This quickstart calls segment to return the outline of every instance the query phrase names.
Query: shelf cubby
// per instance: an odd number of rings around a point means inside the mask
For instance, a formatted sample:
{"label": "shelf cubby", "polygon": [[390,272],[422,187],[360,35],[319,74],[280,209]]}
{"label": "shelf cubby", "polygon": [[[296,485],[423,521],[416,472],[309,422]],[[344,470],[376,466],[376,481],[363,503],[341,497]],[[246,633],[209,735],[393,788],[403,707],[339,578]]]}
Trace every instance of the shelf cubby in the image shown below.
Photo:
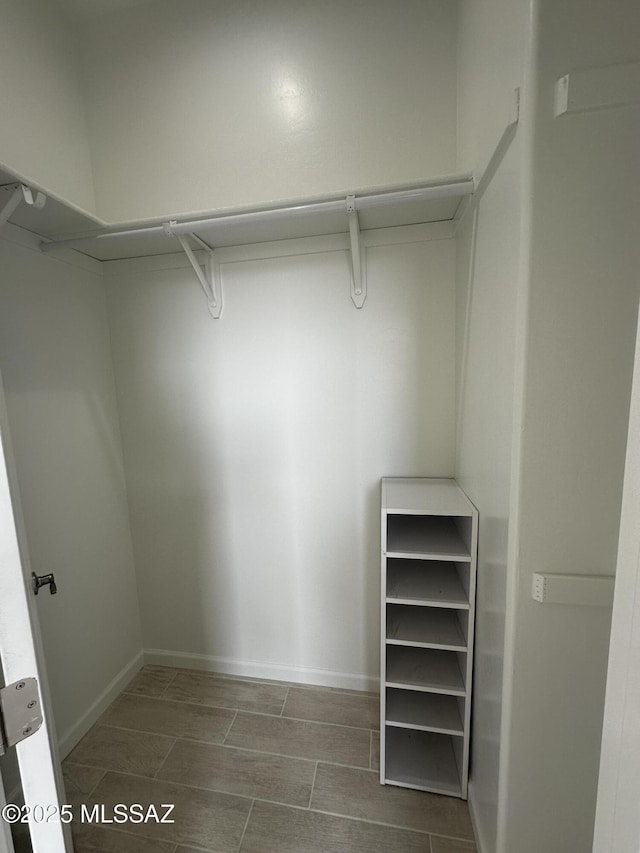
{"label": "shelf cubby", "polygon": [[444,518],[394,514],[387,517],[387,532],[386,557],[392,557],[460,561],[471,561],[470,551],[461,534],[457,518]]}
{"label": "shelf cubby", "polygon": [[466,696],[466,691],[463,673],[466,669],[466,654],[427,648],[415,648],[388,644],[386,650],[386,679],[385,686],[461,696]]}
{"label": "shelf cubby", "polygon": [[385,763],[386,767],[386,784],[390,784],[459,797],[462,797],[462,783],[454,742],[461,739],[454,736],[407,729],[401,729],[388,726],[385,733],[386,749]]}
{"label": "shelf cubby", "polygon": [[469,610],[468,594],[465,590],[464,581],[468,576],[468,564],[461,563],[388,558],[387,563],[387,602]]}
{"label": "shelf cubby", "polygon": [[[430,610],[422,606],[389,604],[386,609],[386,637],[387,643],[427,648],[444,649],[455,651],[467,651],[467,643],[459,611],[436,608]],[[461,618],[466,620],[466,611]]]}
{"label": "shelf cubby", "polygon": [[467,798],[476,576],[478,512],[454,481],[445,479],[385,478],[382,484],[381,571],[382,632],[381,643],[381,784],[390,784]]}
{"label": "shelf cubby", "polygon": [[392,726],[462,736],[464,727],[460,711],[460,702],[464,707],[464,700],[456,697],[437,693],[421,692],[391,688],[387,688],[386,703],[386,726]]}

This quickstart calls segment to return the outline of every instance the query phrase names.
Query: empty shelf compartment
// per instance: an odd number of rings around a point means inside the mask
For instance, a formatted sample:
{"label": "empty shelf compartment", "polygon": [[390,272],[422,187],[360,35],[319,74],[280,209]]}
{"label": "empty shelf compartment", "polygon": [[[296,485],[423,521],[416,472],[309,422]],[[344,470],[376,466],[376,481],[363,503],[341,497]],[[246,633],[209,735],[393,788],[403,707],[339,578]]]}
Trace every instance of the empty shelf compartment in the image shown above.
{"label": "empty shelf compartment", "polygon": [[468,588],[469,564],[462,563],[389,558],[387,562],[387,602],[424,603],[430,606],[469,609],[469,600],[461,579],[465,577]]}
{"label": "empty shelf compartment", "polygon": [[447,649],[454,651],[466,651],[466,641],[460,621],[460,617],[466,621],[467,612],[463,611],[395,604],[389,604],[387,608],[386,621],[386,642],[392,644]]}
{"label": "empty shelf compartment", "polygon": [[464,733],[460,704],[464,708],[464,699],[447,695],[386,688],[386,722],[387,726],[416,729],[460,736]]}
{"label": "empty shelf compartment", "polygon": [[469,545],[460,531],[470,531],[470,520],[466,518],[459,518],[411,515],[387,515],[387,533],[386,552],[387,556],[404,557],[417,557],[422,559],[462,560],[467,562],[471,560]]}
{"label": "empty shelf compartment", "polygon": [[406,646],[386,645],[386,686],[443,693],[461,696],[466,695],[463,673],[466,669],[466,657],[463,653],[427,648],[417,648]]}
{"label": "empty shelf compartment", "polygon": [[385,783],[461,797],[462,793],[456,750],[461,748],[462,738],[428,732],[386,727],[386,736]]}

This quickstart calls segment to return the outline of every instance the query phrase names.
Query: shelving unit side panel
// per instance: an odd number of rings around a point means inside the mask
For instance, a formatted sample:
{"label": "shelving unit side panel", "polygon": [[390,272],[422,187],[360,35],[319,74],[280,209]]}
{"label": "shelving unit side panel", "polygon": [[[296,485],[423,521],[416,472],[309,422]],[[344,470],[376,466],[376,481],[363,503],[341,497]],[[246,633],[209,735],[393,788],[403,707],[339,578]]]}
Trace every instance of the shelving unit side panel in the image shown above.
{"label": "shelving unit side panel", "polygon": [[384,784],[386,769],[385,765],[386,753],[385,730],[384,722],[386,718],[386,693],[384,686],[386,679],[386,637],[387,625],[386,602],[387,578],[387,560],[385,555],[387,546],[387,514],[385,508],[385,485],[383,480],[381,490],[382,499],[381,520],[381,575],[380,598],[380,728],[380,783]]}
{"label": "shelving unit side panel", "polygon": [[468,690],[468,697],[464,714],[464,735],[462,747],[462,754],[459,758],[462,797],[467,800],[468,792],[468,781],[470,754],[470,736],[473,681],[473,663],[474,657],[475,635],[476,595],[477,583],[477,564],[479,517],[477,509],[473,507],[471,534],[471,542],[470,553],[472,558],[469,567],[469,600],[470,608],[468,612],[468,628],[467,641],[469,650],[467,662],[467,671],[465,680]]}

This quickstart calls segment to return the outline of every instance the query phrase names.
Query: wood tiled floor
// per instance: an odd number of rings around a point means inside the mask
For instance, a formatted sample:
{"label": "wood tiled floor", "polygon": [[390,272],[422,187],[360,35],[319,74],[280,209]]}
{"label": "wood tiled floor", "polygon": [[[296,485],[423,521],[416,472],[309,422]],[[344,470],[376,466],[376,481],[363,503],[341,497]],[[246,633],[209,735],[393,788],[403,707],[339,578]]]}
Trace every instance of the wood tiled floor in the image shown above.
{"label": "wood tiled floor", "polygon": [[466,802],[455,799],[378,784],[378,697],[373,694],[221,677],[204,673],[160,667],[145,667],[65,760],[63,766],[68,801],[78,817],[82,805],[104,804],[107,817],[115,804],[175,804],[173,824],[129,823],[116,826],[74,821],[73,832],[76,853],[300,853],[476,853]]}

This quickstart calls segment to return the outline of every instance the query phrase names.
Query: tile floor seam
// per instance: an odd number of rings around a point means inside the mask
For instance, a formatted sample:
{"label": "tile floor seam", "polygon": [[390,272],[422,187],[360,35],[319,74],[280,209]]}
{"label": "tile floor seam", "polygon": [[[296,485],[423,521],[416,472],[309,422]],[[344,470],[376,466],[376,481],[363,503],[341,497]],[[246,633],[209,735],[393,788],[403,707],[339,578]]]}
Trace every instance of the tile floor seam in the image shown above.
{"label": "tile floor seam", "polygon": [[[110,723],[105,723],[97,721],[87,733],[88,734],[84,736],[85,738],[96,730],[100,728],[114,729],[124,731],[140,734],[148,735],[174,740],[179,736],[173,735],[169,735],[152,731],[149,731],[137,729],[132,729],[127,727],[114,725]],[[81,763],[76,761],[72,761],[69,763]]]}
{"label": "tile floor seam", "polygon": [[379,692],[344,688],[332,687],[294,682],[290,684],[291,689],[312,690],[330,693],[331,692],[344,695],[375,697],[379,696]]}
{"label": "tile floor seam", "polygon": [[[201,745],[223,748],[230,750],[236,750],[240,752],[247,752],[253,754],[261,755],[307,762],[308,763],[319,762],[319,759],[282,753],[271,752],[266,750],[253,749],[249,747],[220,743],[211,743],[182,738],[175,739],[185,743],[195,743]],[[351,765],[339,765],[338,766],[356,770],[368,769]],[[331,764],[333,762],[322,762]]]}
{"label": "tile floor seam", "polygon": [[[211,789],[176,781],[145,777],[120,771],[107,771],[113,774],[131,776],[151,782],[157,782],[161,784],[173,785],[191,790],[196,790],[205,793],[215,793],[244,800],[272,804],[307,812],[312,812],[364,823],[409,831],[422,835],[433,834],[431,830],[423,830],[397,824],[374,820],[358,816],[334,812],[267,799],[263,797],[249,796],[245,794],[233,793]],[[436,836],[447,840],[464,841],[469,842],[473,839],[441,835],[435,832]]]}
{"label": "tile floor seam", "polygon": [[[221,710],[242,710],[227,706],[205,705],[201,702],[168,698],[164,696],[136,693],[125,690],[115,698],[113,705],[120,697],[124,695],[141,699],[145,699],[183,706],[188,706],[198,708],[207,708]],[[112,706],[110,706],[104,714],[108,713]]]}
{"label": "tile floor seam", "polygon": [[161,762],[155,773],[153,777],[154,779],[158,779],[158,775],[161,770],[164,766],[168,759],[171,753],[172,753],[178,742],[179,738],[175,737],[174,742]]}
{"label": "tile floor seam", "polygon": [[279,717],[284,717],[284,710],[286,706],[287,701],[288,701],[291,689],[291,687],[287,687],[285,696],[283,700],[282,706]]}
{"label": "tile floor seam", "polygon": [[177,672],[173,677],[164,687],[158,695],[151,698],[158,698],[158,699],[162,698],[168,689],[173,683],[177,677]]}
{"label": "tile floor seam", "polygon": [[374,769],[372,768],[373,746],[373,730],[370,731],[369,750],[369,769]]}
{"label": "tile floor seam", "polygon": [[[149,782],[158,781],[164,781],[162,780],[156,780],[154,776],[150,776],[123,770],[115,770],[111,768],[105,768],[99,765],[89,765],[83,764],[82,766],[94,769],[102,770],[104,774],[102,778],[96,787],[104,780],[104,776],[110,773],[120,775],[130,776],[131,777]],[[92,794],[94,794],[96,789],[93,790]]]}
{"label": "tile floor seam", "polygon": [[[249,677],[238,676],[205,670],[197,670],[179,667],[176,671],[170,683],[179,675],[187,675],[225,682],[260,685],[272,687],[279,687],[289,689],[303,686],[295,682],[284,682],[276,680],[262,679],[253,679]],[[307,689],[318,689],[311,685]]]}
{"label": "tile floor seam", "polygon": [[432,836],[433,835],[429,834],[429,853],[433,853],[433,849]]}
{"label": "tile floor seam", "polygon": [[311,810],[311,804],[313,796],[317,774],[318,766],[318,760],[316,763],[312,783],[309,800],[308,809]]}
{"label": "tile floor seam", "polygon": [[222,741],[221,745],[226,745],[226,740],[229,735],[238,715],[238,711],[236,710],[232,719],[229,725]]}
{"label": "tile floor seam", "polygon": [[[177,736],[160,735],[175,740],[170,749],[169,753],[173,750],[177,742],[224,748],[277,757],[324,764],[343,768],[372,773],[377,773],[378,771],[364,765],[350,764],[326,758],[316,758],[285,753],[220,742],[205,741],[194,738],[189,738]],[[156,778],[121,770],[115,770],[111,768],[105,768],[100,765],[87,765],[77,761],[69,762],[69,763],[102,770],[106,772],[113,772],[136,776],[143,778]],[[108,727],[125,731],[135,734],[156,734],[156,733],[116,726]],[[163,765],[167,758],[168,754],[163,760]]]}
{"label": "tile floor seam", "polygon": [[249,824],[250,819],[255,803],[255,799],[253,799],[250,806],[245,824],[240,839],[238,847],[238,853],[240,853],[244,840],[245,835]]}
{"label": "tile floor seam", "polygon": [[107,771],[102,768],[98,768],[96,769],[102,770],[102,775],[100,778],[92,788],[86,795],[86,799],[89,799],[92,795],[106,774]]}
{"label": "tile floor seam", "polygon": [[[194,743],[209,746],[224,747],[230,749],[236,749],[284,758],[292,758],[307,761],[312,761],[361,771],[374,772],[379,772],[369,766],[358,764],[351,764],[327,758],[315,758],[302,756],[287,752],[277,752],[267,749],[259,749],[231,743],[204,740],[196,738],[171,735],[140,729],[133,729],[123,726],[100,724],[104,727],[125,731],[135,734],[153,735],[187,743]],[[105,769],[98,765],[85,765],[84,766],[100,769]],[[78,761],[70,761],[71,764],[82,764]],[[170,749],[170,751],[175,747],[175,742]],[[116,772],[129,772],[127,771],[112,771]],[[133,776],[142,774],[129,774]]]}
{"label": "tile floor seam", "polygon": [[226,743],[214,743],[187,738],[183,738],[177,737],[176,741],[182,741],[186,743],[195,743],[208,746],[220,747],[228,749],[232,749],[262,755],[310,762],[321,763],[333,766],[360,771],[371,772],[378,772],[362,765],[348,764],[321,758],[314,758],[286,753],[275,752],[263,749],[256,749],[249,747]]}
{"label": "tile floor seam", "polygon": [[281,719],[292,720],[299,722],[309,722],[321,725],[328,725],[342,728],[369,731],[380,731],[366,726],[351,726],[346,724],[331,722],[324,720],[315,720],[304,718],[294,717],[286,715],[282,715]]}
{"label": "tile floor seam", "polygon": [[[284,719],[299,722],[306,722],[326,726],[335,726],[340,728],[379,732],[379,730],[368,726],[358,726],[324,720],[297,717],[284,714],[284,708],[286,705],[286,697],[283,703],[283,707],[281,712],[277,714],[272,714],[262,711],[256,711],[245,708],[239,708],[229,705],[213,705],[197,702],[185,700],[171,699],[161,696],[151,696],[132,693],[128,693],[124,691],[127,695],[173,703],[177,705],[187,705],[199,708],[207,708],[223,710],[234,711],[237,717],[238,713],[250,714],[254,716],[263,716],[278,719]],[[105,713],[105,716],[108,712],[109,708]]]}
{"label": "tile floor seam", "polygon": [[[103,829],[123,835],[133,839],[140,838],[146,841],[152,842],[160,840],[157,837],[145,835],[144,832],[139,830],[134,833],[120,825],[104,824],[100,822],[86,822],[92,825],[101,827]],[[177,848],[181,842],[176,842],[176,850]],[[164,842],[167,843],[174,843],[172,842]],[[71,825],[73,826],[74,821]]]}
{"label": "tile floor seam", "polygon": [[[358,822],[416,833],[422,836],[427,835],[429,836],[433,834],[431,830],[425,829],[418,829],[414,827],[400,824],[396,824],[342,813],[328,811],[316,808],[310,808],[308,811],[333,817],[341,818]],[[465,842],[469,842],[473,839],[445,836],[437,836],[444,839]],[[301,808],[294,806],[288,806],[292,808]]]}
{"label": "tile floor seam", "polygon": [[429,833],[432,837],[432,838],[445,840],[446,841],[453,841],[461,843],[476,844],[475,834],[473,838],[465,838],[458,836],[452,836],[430,831]]}
{"label": "tile floor seam", "polygon": [[[353,726],[345,724],[304,718],[294,717],[282,714],[270,714],[258,711],[253,711],[246,709],[238,709],[237,714],[249,714],[253,716],[262,716],[274,719],[290,720],[295,722],[312,723],[315,725],[330,726],[352,730],[379,732],[379,729],[372,728],[369,726]],[[216,706],[206,706],[209,707],[218,707]]]}
{"label": "tile floor seam", "polygon": [[[118,775],[131,776],[151,782],[157,782],[163,784],[173,785],[191,790],[196,790],[205,793],[215,793],[244,800],[250,800],[253,804],[257,802],[280,806],[306,812],[310,812],[367,824],[412,832],[422,836],[424,835],[433,836],[444,840],[475,844],[475,839],[458,836],[450,836],[405,825],[373,820],[369,818],[324,810],[322,809],[300,806],[294,804],[236,793],[232,793],[169,780],[163,780],[141,776],[123,771],[106,771]],[[122,830],[113,827],[114,831],[127,832]],[[148,840],[150,836],[142,836]]]}

